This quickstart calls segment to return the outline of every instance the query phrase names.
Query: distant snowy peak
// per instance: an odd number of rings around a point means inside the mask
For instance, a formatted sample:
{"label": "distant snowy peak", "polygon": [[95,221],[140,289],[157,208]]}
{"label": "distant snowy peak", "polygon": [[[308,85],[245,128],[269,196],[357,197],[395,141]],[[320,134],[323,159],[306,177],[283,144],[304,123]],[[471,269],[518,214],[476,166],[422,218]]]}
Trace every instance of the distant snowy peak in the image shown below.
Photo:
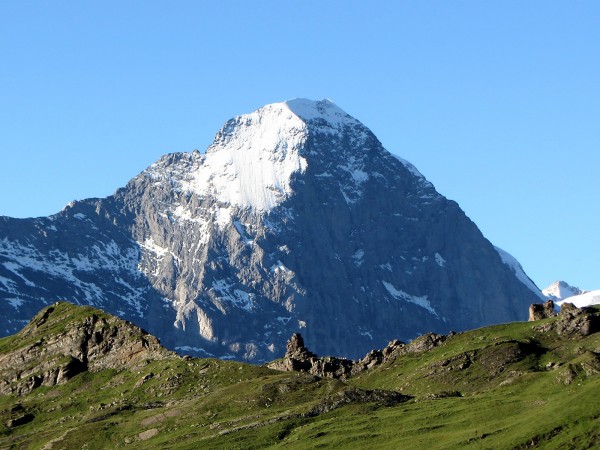
{"label": "distant snowy peak", "polygon": [[544,299],[544,295],[542,293],[532,280],[528,277],[521,265],[516,258],[504,250],[498,247],[494,246],[495,250],[497,251],[500,256],[503,263],[510,267],[510,268],[519,280],[532,291],[542,299]]}
{"label": "distant snowy peak", "polygon": [[547,299],[552,300],[559,306],[567,302],[573,304],[578,307],[581,307],[600,304],[600,290],[588,291],[570,285],[563,281],[557,281],[541,291]]}
{"label": "distant snowy peak", "polygon": [[542,292],[546,298],[554,300],[564,300],[570,297],[586,293],[587,291],[582,290],[576,287],[570,285],[564,281],[557,281],[552,284],[546,288],[542,290]]}

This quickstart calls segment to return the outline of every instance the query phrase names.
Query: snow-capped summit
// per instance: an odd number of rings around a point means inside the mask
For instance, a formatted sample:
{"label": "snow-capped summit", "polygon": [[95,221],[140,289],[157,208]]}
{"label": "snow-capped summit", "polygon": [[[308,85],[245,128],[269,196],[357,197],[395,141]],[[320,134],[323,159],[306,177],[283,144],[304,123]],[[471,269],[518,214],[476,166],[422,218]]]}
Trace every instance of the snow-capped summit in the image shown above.
{"label": "snow-capped summit", "polygon": [[277,104],[271,106],[284,105],[298,117],[305,122],[312,121],[319,118],[330,126],[358,125],[362,125],[359,121],[348,114],[327,98],[320,101],[315,101],[302,98],[298,98]]}
{"label": "snow-capped summit", "polygon": [[578,287],[574,287],[563,281],[557,281],[546,288],[542,290],[542,292],[546,298],[554,301],[558,307],[567,302],[571,303],[578,307],[590,306],[600,304],[600,290],[589,291],[579,289]]}
{"label": "snow-capped summit", "polygon": [[[297,99],[279,103],[269,104],[249,114],[241,115],[227,122],[217,134],[212,144],[203,155],[198,152],[180,155],[180,161],[174,164],[169,155],[144,171],[152,178],[173,184],[176,189],[203,197],[212,196],[224,204],[233,207],[249,208],[259,212],[268,212],[290,196],[292,191],[291,184],[295,176],[303,174],[307,167],[306,142],[312,132],[344,134],[344,127],[352,127],[353,139],[364,141],[369,131],[361,123],[347,114],[329,100],[315,101]],[[352,165],[353,176],[359,183],[367,175]],[[352,163],[355,158],[350,157],[347,162]],[[220,212],[228,216],[230,210]]]}
{"label": "snow-capped summit", "polygon": [[283,355],[287,338],[294,332],[301,332],[308,346],[318,353],[355,358],[396,338],[407,340],[428,331],[445,332],[526,318],[529,304],[538,301],[538,293],[517,262],[496,250],[455,202],[445,199],[410,163],[389,153],[369,129],[328,100],[314,101],[298,99],[269,105],[227,121],[206,152],[176,153],[166,155],[108,198],[80,201],[49,218],[23,219],[0,218],[0,335],[15,332],[44,305],[63,299],[96,306],[134,322],[160,338],[167,347],[186,353],[261,362]]}
{"label": "snow-capped summit", "polygon": [[560,300],[564,300],[570,297],[588,292],[580,289],[577,287],[571,286],[564,281],[559,280],[553,283],[541,291],[546,298],[557,301]]}
{"label": "snow-capped summit", "polygon": [[175,165],[172,160],[164,158],[145,171],[154,178],[173,183],[176,189],[203,197],[212,196],[220,202],[228,205],[249,208],[258,211],[269,211],[283,201],[291,192],[290,183],[294,174],[303,172],[306,168],[306,160],[298,153],[306,139],[306,124],[282,103],[266,106],[250,114],[239,116],[227,122],[217,134],[212,145],[207,149],[206,154],[195,153],[182,155]]}

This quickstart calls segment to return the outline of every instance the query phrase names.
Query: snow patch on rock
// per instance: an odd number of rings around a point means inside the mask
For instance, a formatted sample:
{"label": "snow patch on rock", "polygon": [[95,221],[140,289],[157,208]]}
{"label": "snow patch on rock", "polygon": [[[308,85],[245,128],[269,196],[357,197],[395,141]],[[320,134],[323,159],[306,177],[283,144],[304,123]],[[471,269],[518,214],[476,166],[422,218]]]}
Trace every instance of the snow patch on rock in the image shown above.
{"label": "snow patch on rock", "polygon": [[436,254],[434,255],[436,263],[441,267],[445,267],[447,261],[438,253],[434,253]]}
{"label": "snow patch on rock", "polygon": [[423,296],[419,296],[411,295],[401,290],[395,288],[392,284],[382,280],[382,282],[388,292],[395,298],[399,300],[406,301],[417,305],[425,309],[435,316],[439,316],[438,315],[434,308],[431,306],[427,295]]}

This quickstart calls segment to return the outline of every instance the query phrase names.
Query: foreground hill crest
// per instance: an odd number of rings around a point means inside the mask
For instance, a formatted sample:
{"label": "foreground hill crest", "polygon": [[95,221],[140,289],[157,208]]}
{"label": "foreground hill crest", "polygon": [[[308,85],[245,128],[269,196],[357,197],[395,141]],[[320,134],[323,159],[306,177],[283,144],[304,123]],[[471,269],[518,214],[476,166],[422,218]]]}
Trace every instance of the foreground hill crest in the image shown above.
{"label": "foreground hill crest", "polygon": [[31,322],[10,341],[10,348],[3,347],[0,356],[0,394],[12,394],[23,395],[29,393],[39,386],[52,386],[65,383],[78,374],[87,371],[97,372],[106,369],[131,370],[141,368],[150,360],[159,360],[178,357],[161,346],[158,339],[130,323],[89,307],[77,307],[65,302],[60,302],[45,308],[33,318]]}
{"label": "foreground hill crest", "polygon": [[351,448],[424,448],[439,449],[469,446],[492,448],[596,448],[600,443],[598,389],[600,385],[600,309],[564,305],[557,317],[499,325],[446,335],[426,334],[407,344],[394,340],[382,350],[372,350],[360,361],[317,356],[305,347],[300,334],[291,337],[285,357],[272,363],[284,372],[238,362],[178,356],[161,348],[156,339],[131,324],[93,308],[61,303],[45,308],[19,334],[0,339],[0,448],[135,448],[300,448],[312,447]]}
{"label": "foreground hill crest", "polygon": [[392,337],[408,340],[431,330],[439,333],[526,318],[527,306],[538,299],[539,293],[516,264],[503,258],[455,203],[445,198],[411,165],[387,152],[369,129],[328,101],[295,100],[271,105],[227,121],[207,151],[166,155],[108,198],[77,201],[52,217],[33,219],[0,218],[0,330],[4,335],[18,331],[41,307],[68,297],[77,303],[95,306],[127,319],[158,336],[167,348],[190,354],[262,362],[284,355],[287,336],[300,331],[309,347],[318,353],[357,358],[372,348],[383,347]]}

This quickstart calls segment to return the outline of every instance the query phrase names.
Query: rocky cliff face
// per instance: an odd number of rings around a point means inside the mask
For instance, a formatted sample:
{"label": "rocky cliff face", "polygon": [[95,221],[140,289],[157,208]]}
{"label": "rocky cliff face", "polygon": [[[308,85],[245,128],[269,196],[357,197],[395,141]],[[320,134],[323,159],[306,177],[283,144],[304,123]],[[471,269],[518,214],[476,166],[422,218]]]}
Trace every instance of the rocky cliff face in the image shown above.
{"label": "rocky cliff face", "polygon": [[106,369],[134,369],[139,366],[143,366],[147,361],[176,357],[176,355],[162,347],[156,338],[130,323],[90,308],[78,308],[64,302],[55,304],[44,309],[20,332],[0,347],[0,394],[26,394],[40,386],[50,386],[64,383],[74,376],[86,370],[95,371]]}
{"label": "rocky cliff face", "polygon": [[205,154],[197,152],[166,155],[110,197],[75,202],[53,217],[32,219],[0,218],[0,334],[16,333],[42,306],[63,299],[96,306],[128,319],[157,335],[168,348],[200,356],[210,355],[260,362],[274,359],[284,354],[286,337],[301,331],[309,347],[320,353],[356,358],[394,338],[408,340],[430,330],[441,333],[526,318],[524,310],[540,297],[499,254],[455,203],[443,197],[411,164],[390,154],[366,127],[328,101],[297,100],[268,106],[227,122]]}

